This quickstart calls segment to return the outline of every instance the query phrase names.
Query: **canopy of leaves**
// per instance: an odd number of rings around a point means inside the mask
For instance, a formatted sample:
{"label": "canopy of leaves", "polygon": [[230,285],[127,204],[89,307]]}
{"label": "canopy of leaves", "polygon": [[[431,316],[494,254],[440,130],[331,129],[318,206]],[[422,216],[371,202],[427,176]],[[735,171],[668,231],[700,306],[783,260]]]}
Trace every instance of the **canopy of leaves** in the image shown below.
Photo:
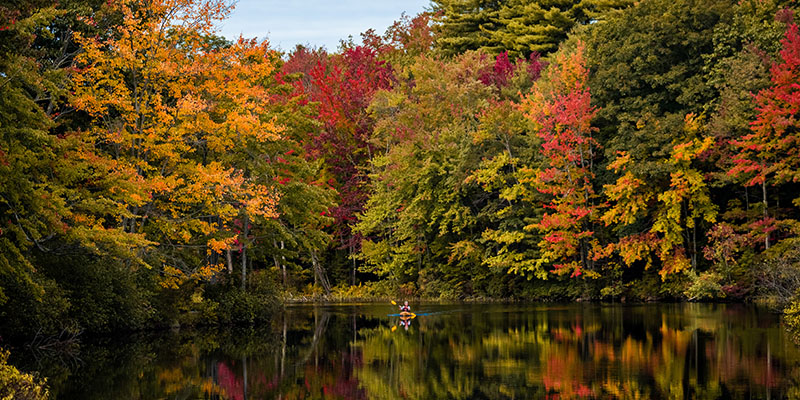
{"label": "canopy of leaves", "polygon": [[505,51],[514,57],[527,57],[534,52],[545,54],[555,51],[574,26],[594,23],[604,18],[605,14],[612,10],[626,7],[634,3],[629,0],[583,0],[579,1],[561,0],[518,0],[506,1],[484,0],[433,0],[432,4],[436,22],[435,29],[437,33],[436,48],[445,55],[450,56],[470,50],[481,50],[493,55]]}

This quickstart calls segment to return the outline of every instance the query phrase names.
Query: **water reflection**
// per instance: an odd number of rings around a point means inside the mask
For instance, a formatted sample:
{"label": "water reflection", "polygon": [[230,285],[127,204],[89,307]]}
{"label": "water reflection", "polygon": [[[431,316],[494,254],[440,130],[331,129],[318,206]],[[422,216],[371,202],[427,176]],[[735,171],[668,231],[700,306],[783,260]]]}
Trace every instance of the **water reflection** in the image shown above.
{"label": "water reflection", "polygon": [[578,305],[558,306],[514,305],[423,305],[416,308],[431,313],[414,319],[406,331],[399,318],[387,316],[393,310],[383,305],[295,306],[275,318],[273,326],[250,329],[171,333],[132,338],[123,343],[101,342],[84,344],[81,354],[82,361],[73,366],[46,359],[39,367],[48,377],[57,399],[149,399],[153,398],[262,399],[337,399],[600,398],[653,399],[784,398],[799,395],[800,354],[779,325],[777,317],[748,306],[677,304],[629,306]]}

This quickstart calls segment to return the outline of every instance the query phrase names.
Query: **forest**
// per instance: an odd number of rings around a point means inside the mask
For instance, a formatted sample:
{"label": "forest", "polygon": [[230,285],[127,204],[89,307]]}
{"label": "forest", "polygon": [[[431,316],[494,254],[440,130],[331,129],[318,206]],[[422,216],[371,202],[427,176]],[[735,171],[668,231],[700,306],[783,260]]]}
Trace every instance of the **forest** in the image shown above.
{"label": "forest", "polygon": [[104,333],[162,327],[264,322],[282,302],[414,298],[452,300],[605,301],[757,301],[784,312],[789,323],[800,324],[800,37],[793,0],[507,0],[433,0],[425,14],[402,16],[383,33],[370,30],[342,41],[336,51],[301,45],[283,52],[255,39],[226,40],[215,29],[234,7],[224,0],[14,0],[0,4],[0,332],[3,340],[52,340],[81,332]]}

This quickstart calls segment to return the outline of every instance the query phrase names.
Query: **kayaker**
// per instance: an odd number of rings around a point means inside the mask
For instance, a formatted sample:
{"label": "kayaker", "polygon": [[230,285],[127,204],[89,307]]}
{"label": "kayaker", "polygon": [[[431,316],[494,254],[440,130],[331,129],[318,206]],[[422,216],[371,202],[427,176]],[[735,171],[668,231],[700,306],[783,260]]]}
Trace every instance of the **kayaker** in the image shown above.
{"label": "kayaker", "polygon": [[400,311],[403,312],[411,312],[411,309],[408,303],[408,301],[405,301],[404,304],[399,306]]}

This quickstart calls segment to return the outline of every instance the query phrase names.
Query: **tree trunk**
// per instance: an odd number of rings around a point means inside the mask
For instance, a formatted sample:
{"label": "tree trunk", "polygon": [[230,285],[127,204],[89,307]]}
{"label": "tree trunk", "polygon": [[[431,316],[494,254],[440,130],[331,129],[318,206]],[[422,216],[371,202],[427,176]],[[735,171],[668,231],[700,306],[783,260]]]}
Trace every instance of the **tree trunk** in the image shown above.
{"label": "tree trunk", "polygon": [[746,186],[744,186],[745,196],[746,206],[746,210],[748,210],[750,209],[749,192],[748,187]]}
{"label": "tree trunk", "polygon": [[[282,251],[281,258],[281,268],[282,276],[284,287],[287,287],[287,275],[285,259],[285,258]],[[284,248],[284,242],[282,239],[280,242],[280,248],[283,252]]]}
{"label": "tree trunk", "polygon": [[311,250],[311,256],[313,268],[315,272],[315,281],[319,283],[323,288],[326,294],[330,294],[331,286],[328,280],[325,272],[318,260],[316,250]]}
{"label": "tree trunk", "polygon": [[[590,271],[594,271],[594,260],[589,256],[590,250],[590,246],[587,240],[585,238],[580,240],[580,255],[583,268]],[[593,231],[593,227],[590,221],[583,221],[583,229],[587,231]],[[588,193],[585,193],[586,198],[588,204]]]}
{"label": "tree trunk", "polygon": [[246,285],[247,263],[247,247],[246,243],[249,232],[249,220],[247,215],[245,214],[243,231],[242,248],[241,257],[242,261],[241,265],[242,269],[242,278],[241,287],[244,291]]}
{"label": "tree trunk", "polygon": [[692,251],[691,262],[692,270],[696,272],[697,262],[697,223],[695,220],[694,226],[692,229]]}
{"label": "tree trunk", "polygon": [[287,345],[287,327],[286,312],[284,312],[283,317],[283,321],[282,340],[281,347],[280,370],[280,377],[283,378],[285,370],[286,347]]}
{"label": "tree trunk", "polygon": [[357,268],[355,254],[354,250],[354,246],[350,245],[350,256],[352,260],[352,274],[351,285],[355,286],[356,282],[356,266]]}
{"label": "tree trunk", "polygon": [[[286,279],[285,268],[281,268],[281,264],[278,259],[278,255],[273,255],[273,259],[276,269],[281,269],[282,271],[282,279],[283,287],[286,288]],[[273,240],[273,245],[276,250],[278,249],[277,241]]]}
{"label": "tree trunk", "polygon": [[587,244],[585,240],[586,239],[581,239],[580,242],[580,255],[582,267],[587,270],[591,270],[590,269],[588,253]]}
{"label": "tree trunk", "polygon": [[226,252],[227,264],[227,268],[229,275],[233,275],[233,268],[232,253],[231,249],[227,249]]}
{"label": "tree trunk", "polygon": [[[763,211],[763,216],[765,220],[768,218],[768,202],[767,197],[766,180],[762,184],[762,189]],[[770,248],[770,236],[769,232],[765,232],[765,248],[768,249]]]}

